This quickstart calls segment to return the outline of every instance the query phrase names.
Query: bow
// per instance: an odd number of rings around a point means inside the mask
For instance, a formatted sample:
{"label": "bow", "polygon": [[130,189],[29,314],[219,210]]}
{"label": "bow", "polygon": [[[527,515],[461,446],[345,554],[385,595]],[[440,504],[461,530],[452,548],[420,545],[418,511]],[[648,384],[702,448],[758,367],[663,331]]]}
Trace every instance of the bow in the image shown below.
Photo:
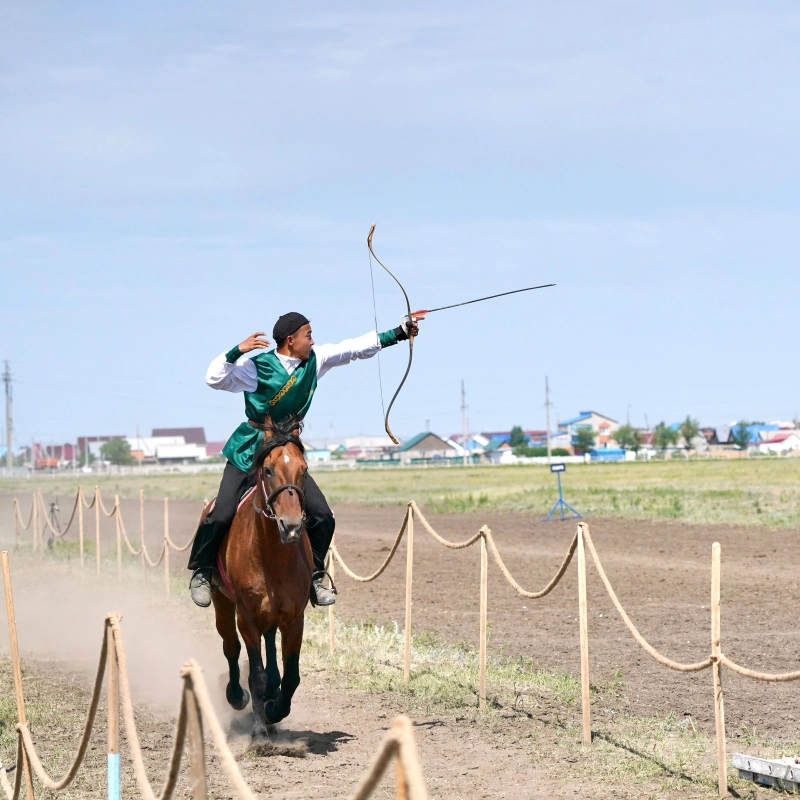
{"label": "bow", "polygon": [[389,417],[392,407],[402,388],[409,374],[413,358],[413,347],[414,337],[410,331],[413,321],[410,303],[408,296],[404,288],[398,279],[378,258],[375,254],[372,245],[372,239],[374,231],[376,227],[376,223],[372,223],[367,239],[369,252],[379,265],[390,275],[400,288],[404,296],[407,308],[407,317],[409,324],[409,354],[408,363],[402,379],[389,404],[385,414],[385,429],[387,434],[395,444],[399,444],[398,440],[394,435],[391,430],[389,422]]}

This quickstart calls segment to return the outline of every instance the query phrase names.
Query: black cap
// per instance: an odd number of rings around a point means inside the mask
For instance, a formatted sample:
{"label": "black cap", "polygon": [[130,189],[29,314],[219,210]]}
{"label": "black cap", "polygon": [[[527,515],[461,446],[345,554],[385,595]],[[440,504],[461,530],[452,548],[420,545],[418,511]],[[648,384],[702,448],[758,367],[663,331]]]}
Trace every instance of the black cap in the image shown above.
{"label": "black cap", "polygon": [[309,324],[309,320],[303,315],[297,312],[290,312],[278,318],[273,328],[273,337],[278,346],[290,335],[294,334],[298,329],[304,325]]}

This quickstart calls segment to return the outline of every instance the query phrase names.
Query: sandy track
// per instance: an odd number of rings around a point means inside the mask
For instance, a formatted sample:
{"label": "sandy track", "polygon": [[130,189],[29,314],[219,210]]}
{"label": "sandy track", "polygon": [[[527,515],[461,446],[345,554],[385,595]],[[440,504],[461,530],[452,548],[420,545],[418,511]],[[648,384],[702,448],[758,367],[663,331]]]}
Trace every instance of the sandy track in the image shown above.
{"label": "sandy track", "polygon": [[[636,625],[654,646],[674,659],[697,662],[710,650],[709,608],[711,543],[722,543],[723,652],[738,662],[754,669],[779,672],[800,668],[800,627],[796,621],[800,591],[800,564],[796,531],[765,531],[725,525],[716,526],[601,519],[589,520],[592,533],[610,580]],[[677,674],[653,662],[632,639],[613,608],[595,572],[589,572],[591,670],[593,678],[604,683],[619,669],[628,687],[630,710],[639,713],[690,715],[701,724],[713,724],[709,671],[688,675]],[[534,658],[543,668],[560,667],[578,673],[577,576],[572,564],[560,585],[546,598],[526,602],[507,585],[496,567],[490,565],[489,600],[492,651]],[[434,630],[449,640],[477,644],[479,556],[477,546],[463,551],[447,551],[417,526],[413,623],[415,630]],[[574,529],[570,522],[542,523],[525,513],[474,513],[429,516],[437,531],[452,539],[463,539],[484,524],[491,526],[499,549],[519,582],[526,588],[541,588],[558,568]],[[800,739],[797,708],[800,703],[800,684],[766,685],[728,674],[726,682],[726,716],[731,737],[744,726],[788,740]],[[337,507],[337,545],[351,568],[368,575],[384,559],[402,520],[402,508]],[[341,595],[337,608],[345,618],[403,621],[405,559],[402,545],[397,557],[377,582],[358,584],[339,573]],[[170,511],[171,534],[179,544],[191,537],[201,504],[172,501]],[[148,501],[146,523],[148,546],[157,553],[163,528],[163,503]],[[130,500],[122,503],[129,533],[138,537],[139,503]],[[9,534],[8,497],[0,499],[0,533]],[[114,548],[113,525],[103,519],[104,548]],[[172,554],[171,567],[180,574],[184,568],[187,554]],[[87,518],[87,532],[93,533],[93,519]]]}
{"label": "sandy track", "polygon": [[[608,573],[633,620],[656,647],[675,659],[698,660],[707,654],[710,639],[708,610],[711,542],[720,540],[723,550],[723,650],[744,665],[778,672],[798,668],[800,641],[795,620],[800,579],[793,531],[755,531],[743,528],[590,519],[593,536]],[[288,730],[309,740],[309,758],[300,760],[278,757],[263,763],[242,762],[257,789],[298,786],[297,796],[308,796],[315,786],[333,796],[347,796],[370,757],[392,714],[402,710],[396,698],[332,693],[323,675],[305,675]],[[433,796],[541,797],[596,796],[585,783],[565,784],[532,758],[513,721],[490,731],[462,720],[439,718],[416,720],[427,773]],[[592,679],[603,684],[621,669],[627,707],[635,713],[691,715],[697,724],[712,728],[711,674],[680,675],[659,666],[640,650],[615,614],[595,573],[589,576]],[[577,584],[574,566],[549,598],[524,602],[505,584],[497,569],[490,567],[491,651],[532,657],[543,667],[562,667],[577,673]],[[447,552],[418,527],[414,605],[414,628],[436,631],[448,639],[477,643],[478,550]],[[541,524],[526,514],[431,515],[436,530],[450,538],[464,538],[486,522],[493,528],[498,546],[519,581],[528,588],[540,588],[558,567],[574,528],[568,523]],[[725,673],[726,711],[732,750],[744,727],[790,741],[798,740],[798,685],[763,685]],[[402,508],[337,507],[339,549],[354,569],[365,574],[382,562],[400,524]],[[148,675],[174,675],[186,654],[199,657],[211,677],[221,673],[217,642],[204,626],[185,633],[185,621],[177,621],[165,605],[160,636],[146,625],[148,647],[160,655],[150,663]],[[377,583],[362,585],[341,577],[338,613],[351,618],[402,619],[404,561],[403,551]],[[175,502],[171,509],[173,537],[180,542],[191,535],[199,504]],[[156,547],[163,511],[160,503],[148,503],[148,541]],[[187,648],[165,663],[161,640],[175,644],[176,625]],[[168,708],[151,690],[140,686],[140,700]],[[130,595],[125,623],[130,627],[141,601]],[[139,520],[135,502],[125,505],[126,519]],[[104,522],[104,546],[112,543],[113,528]],[[93,660],[97,635],[93,630],[86,644]],[[0,519],[7,520],[8,499],[0,503]],[[232,731],[247,731],[247,720],[238,720]],[[598,698],[594,712],[602,718],[605,702]],[[564,756],[554,747],[551,760],[558,762]],[[138,649],[134,637],[128,649]]]}
{"label": "sandy track", "polygon": [[[20,645],[29,668],[25,677],[28,695],[43,694],[57,707],[75,710],[80,718],[89,703],[89,687],[96,667],[105,610],[120,610],[141,742],[152,784],[160,787],[171,745],[180,688],[179,667],[190,656],[201,662],[219,714],[247,781],[260,796],[348,798],[369,764],[394,716],[403,711],[400,698],[339,690],[328,682],[324,673],[304,672],[290,718],[278,728],[277,744],[304,747],[305,758],[276,755],[258,758],[246,752],[252,723],[251,711],[232,712],[224,702],[224,685],[227,680],[220,644],[204,613],[187,606],[184,600],[165,601],[159,593],[141,594],[136,586],[118,586],[113,579],[83,581],[61,565],[44,567],[31,556],[17,556],[12,562]],[[415,732],[432,798],[513,797],[573,797],[581,783],[556,779],[534,758],[525,740],[525,718],[493,728],[454,716],[415,716]],[[68,736],[56,715],[32,725],[34,740],[51,774],[61,773],[76,750],[77,729]],[[104,798],[104,714],[101,710],[93,744],[79,778],[66,797]],[[212,751],[209,763],[210,798],[233,797]],[[123,742],[123,795],[136,796],[132,772]],[[394,797],[392,771],[375,797]],[[178,796],[188,796],[188,778],[185,768]],[[0,625],[2,654],[8,654],[5,627]],[[3,764],[14,763],[12,748],[2,754]],[[64,749],[55,762],[51,754],[60,747]]]}

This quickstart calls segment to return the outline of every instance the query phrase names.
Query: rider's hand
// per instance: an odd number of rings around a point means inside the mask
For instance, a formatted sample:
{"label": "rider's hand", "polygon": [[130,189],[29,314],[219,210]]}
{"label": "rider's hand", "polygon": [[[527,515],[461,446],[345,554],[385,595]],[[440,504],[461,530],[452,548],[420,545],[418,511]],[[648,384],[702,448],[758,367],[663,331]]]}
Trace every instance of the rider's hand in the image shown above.
{"label": "rider's hand", "polygon": [[238,345],[239,349],[242,353],[246,353],[256,349],[263,349],[269,346],[270,343],[266,336],[265,332],[256,332],[250,336]]}
{"label": "rider's hand", "polygon": [[410,337],[414,337],[418,336],[419,332],[418,320],[412,317],[411,324],[406,316],[402,318],[401,326],[406,335]]}

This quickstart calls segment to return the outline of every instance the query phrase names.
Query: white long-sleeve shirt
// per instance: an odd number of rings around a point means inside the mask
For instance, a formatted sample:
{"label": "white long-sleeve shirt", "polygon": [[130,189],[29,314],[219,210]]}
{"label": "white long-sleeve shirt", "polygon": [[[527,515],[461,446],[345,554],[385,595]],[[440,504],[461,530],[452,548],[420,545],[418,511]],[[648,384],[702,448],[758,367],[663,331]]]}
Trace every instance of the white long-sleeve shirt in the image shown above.
{"label": "white long-sleeve shirt", "polygon": [[[332,368],[346,364],[355,360],[372,358],[381,348],[377,332],[373,331],[361,336],[343,341],[337,344],[327,344],[314,347],[318,380]],[[232,392],[254,392],[258,386],[256,370],[249,354],[242,355],[234,364],[226,361],[226,353],[222,353],[211,361],[206,376],[206,384],[212,388]],[[289,375],[301,364],[301,359],[286,356],[276,352],[277,357]]]}

